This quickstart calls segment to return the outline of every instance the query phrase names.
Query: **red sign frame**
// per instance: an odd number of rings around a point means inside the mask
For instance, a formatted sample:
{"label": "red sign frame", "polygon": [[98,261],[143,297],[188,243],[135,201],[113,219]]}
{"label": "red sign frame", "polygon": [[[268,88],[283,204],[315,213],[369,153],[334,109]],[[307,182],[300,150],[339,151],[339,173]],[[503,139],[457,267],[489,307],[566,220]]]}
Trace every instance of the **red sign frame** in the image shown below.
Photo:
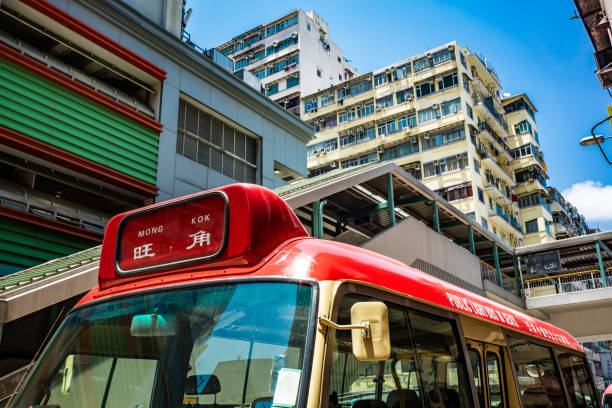
{"label": "red sign frame", "polygon": [[[222,191],[214,191],[195,195],[183,200],[173,201],[156,206],[137,211],[131,212],[121,219],[117,229],[117,238],[115,248],[115,268],[117,275],[121,275],[126,276],[160,270],[169,269],[213,259],[219,257],[227,247],[229,231],[229,207],[227,195]],[[195,201],[204,201],[212,197],[217,197],[222,199],[223,203],[223,235],[221,245],[217,251],[211,254],[192,258],[162,263],[129,269],[125,269],[121,267],[122,257],[122,235],[127,224],[133,219],[149,213],[157,213],[166,209],[184,206]]]}

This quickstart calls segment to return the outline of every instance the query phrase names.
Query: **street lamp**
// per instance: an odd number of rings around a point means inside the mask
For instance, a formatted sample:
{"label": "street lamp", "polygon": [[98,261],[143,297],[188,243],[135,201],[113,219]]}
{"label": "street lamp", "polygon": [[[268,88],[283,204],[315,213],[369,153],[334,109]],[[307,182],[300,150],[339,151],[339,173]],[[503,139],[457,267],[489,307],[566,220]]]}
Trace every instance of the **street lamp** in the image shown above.
{"label": "street lamp", "polygon": [[595,145],[601,143],[603,143],[605,138],[606,139],[611,138],[612,136],[609,136],[605,137],[601,135],[600,135],[593,136],[589,136],[582,138],[579,142],[581,146],[586,146]]}

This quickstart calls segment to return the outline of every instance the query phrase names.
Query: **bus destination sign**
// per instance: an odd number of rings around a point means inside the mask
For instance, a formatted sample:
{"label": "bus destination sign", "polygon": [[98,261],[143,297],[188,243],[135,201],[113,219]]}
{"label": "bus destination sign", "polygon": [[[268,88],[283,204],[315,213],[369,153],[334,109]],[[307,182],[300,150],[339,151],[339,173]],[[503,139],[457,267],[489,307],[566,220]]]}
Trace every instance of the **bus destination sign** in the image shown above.
{"label": "bus destination sign", "polygon": [[118,247],[116,263],[118,273],[128,274],[178,266],[188,263],[210,259],[220,254],[223,249],[227,231],[227,207],[225,195],[217,193],[192,198],[188,200],[174,202],[137,213],[131,214],[122,220],[118,234]]}

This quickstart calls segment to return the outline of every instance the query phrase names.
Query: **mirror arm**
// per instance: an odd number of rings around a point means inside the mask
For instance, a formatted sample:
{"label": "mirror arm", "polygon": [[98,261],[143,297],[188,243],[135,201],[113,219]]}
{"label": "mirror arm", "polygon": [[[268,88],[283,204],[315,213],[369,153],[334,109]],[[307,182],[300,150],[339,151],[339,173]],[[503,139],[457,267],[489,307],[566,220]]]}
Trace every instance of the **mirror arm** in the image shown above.
{"label": "mirror arm", "polygon": [[365,339],[371,339],[371,335],[370,322],[365,321],[360,325],[340,325],[335,323],[326,317],[321,315],[319,318],[319,324],[322,326],[326,326],[331,327],[337,330],[351,330],[355,329],[362,330],[362,337]]}

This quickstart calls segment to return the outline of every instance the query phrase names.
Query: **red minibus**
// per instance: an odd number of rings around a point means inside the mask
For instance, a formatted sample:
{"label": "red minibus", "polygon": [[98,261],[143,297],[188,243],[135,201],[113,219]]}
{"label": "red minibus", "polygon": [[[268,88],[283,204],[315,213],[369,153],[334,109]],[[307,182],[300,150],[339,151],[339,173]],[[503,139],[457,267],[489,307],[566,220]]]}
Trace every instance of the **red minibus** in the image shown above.
{"label": "red minibus", "polygon": [[256,407],[486,408],[600,407],[582,347],[565,331],[520,312],[433,277],[387,257],[354,246],[311,238],[288,205],[271,191],[256,185],[236,184],[117,215],[108,224],[101,252],[98,286],[89,292],[66,317],[11,403],[10,407]]}

